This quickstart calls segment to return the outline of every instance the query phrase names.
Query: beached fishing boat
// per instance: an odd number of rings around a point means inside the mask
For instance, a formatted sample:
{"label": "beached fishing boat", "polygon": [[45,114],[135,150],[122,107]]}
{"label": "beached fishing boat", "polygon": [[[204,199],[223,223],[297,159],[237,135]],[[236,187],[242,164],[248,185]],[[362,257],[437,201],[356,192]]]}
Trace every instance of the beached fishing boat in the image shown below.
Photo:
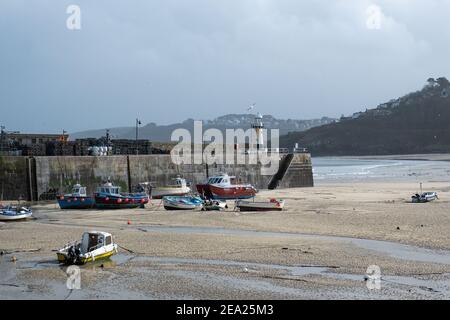
{"label": "beached fishing boat", "polygon": [[108,182],[103,185],[97,188],[95,195],[95,199],[96,207],[102,209],[109,209],[132,208],[143,207],[149,202],[149,198],[148,194],[144,193],[122,193],[119,186],[115,186],[110,182]]}
{"label": "beached fishing boat", "polygon": [[248,184],[235,184],[236,179],[234,176],[230,176],[226,174],[221,174],[216,176],[210,177],[205,184],[197,184],[197,190],[200,195],[207,199],[220,199],[224,200],[229,199],[246,199],[255,197],[257,190],[252,185]]}
{"label": "beached fishing boat", "polygon": [[14,221],[26,219],[31,217],[32,215],[32,211],[30,208],[22,207],[10,206],[6,206],[4,207],[0,207],[0,220],[3,221]]}
{"label": "beached fishing boat", "polygon": [[228,208],[228,206],[226,202],[225,201],[215,200],[208,200],[204,201],[202,209],[204,211],[222,211]]}
{"label": "beached fishing boat", "polygon": [[112,235],[110,233],[98,231],[91,231],[83,234],[80,242],[69,243],[57,252],[57,258],[60,263],[69,264],[83,264],[110,257],[118,251],[118,246],[113,241]]}
{"label": "beached fishing boat", "polygon": [[203,200],[198,197],[186,196],[167,196],[162,199],[164,207],[167,210],[192,210],[196,209],[201,208],[203,204]]}
{"label": "beached fishing boat", "polygon": [[86,187],[79,185],[81,184],[77,184],[73,186],[71,193],[62,195],[58,197],[58,203],[61,209],[87,209],[95,207],[95,201],[94,197],[88,196],[86,191]]}
{"label": "beached fishing boat", "polygon": [[236,203],[236,208],[238,208],[240,212],[241,211],[279,211],[283,210],[284,206],[284,200],[271,199],[270,201],[266,202],[257,202],[238,200]]}
{"label": "beached fishing boat", "polygon": [[438,196],[436,192],[425,192],[421,194],[416,194],[411,197],[413,203],[423,203],[432,201],[438,199]]}
{"label": "beached fishing boat", "polygon": [[186,180],[180,177],[176,177],[178,178],[173,179],[174,183],[169,185],[158,187],[157,186],[152,188],[152,198],[155,199],[160,199],[164,197],[165,196],[183,196],[188,194],[192,191],[191,190],[187,185]]}

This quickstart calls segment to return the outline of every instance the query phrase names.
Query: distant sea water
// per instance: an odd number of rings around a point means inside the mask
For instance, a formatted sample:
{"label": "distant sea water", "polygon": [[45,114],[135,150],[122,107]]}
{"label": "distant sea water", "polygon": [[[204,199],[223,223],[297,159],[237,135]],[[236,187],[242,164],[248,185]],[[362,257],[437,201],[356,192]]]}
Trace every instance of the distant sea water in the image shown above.
{"label": "distant sea water", "polygon": [[315,183],[326,182],[353,182],[375,181],[379,182],[386,181],[400,181],[423,182],[429,181],[440,182],[450,182],[450,162],[446,161],[405,160],[372,160],[342,157],[312,157],[313,172]]}

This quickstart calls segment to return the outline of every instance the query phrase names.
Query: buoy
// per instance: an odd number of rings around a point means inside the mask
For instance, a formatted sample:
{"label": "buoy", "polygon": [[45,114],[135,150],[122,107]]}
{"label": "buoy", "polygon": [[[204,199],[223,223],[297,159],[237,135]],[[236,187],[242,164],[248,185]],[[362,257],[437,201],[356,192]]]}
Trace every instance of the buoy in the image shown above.
{"label": "buoy", "polygon": [[119,202],[119,205],[122,201],[123,200],[119,198],[117,201],[118,204]]}
{"label": "buoy", "polygon": [[128,225],[131,225],[131,221],[129,219],[127,222]]}
{"label": "buoy", "polygon": [[395,228],[398,230],[400,230],[400,227]]}

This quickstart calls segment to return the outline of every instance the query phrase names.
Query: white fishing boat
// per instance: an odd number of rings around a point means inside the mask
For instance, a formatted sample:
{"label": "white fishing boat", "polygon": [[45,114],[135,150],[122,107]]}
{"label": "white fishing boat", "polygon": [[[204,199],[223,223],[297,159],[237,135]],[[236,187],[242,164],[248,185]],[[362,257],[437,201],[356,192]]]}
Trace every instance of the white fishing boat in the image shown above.
{"label": "white fishing boat", "polygon": [[282,211],[284,207],[284,200],[271,199],[270,201],[266,202],[258,202],[248,201],[238,200],[236,203],[236,208],[240,211]]}
{"label": "white fishing boat", "polygon": [[201,208],[203,204],[203,200],[197,197],[187,196],[167,196],[162,198],[165,210],[193,210],[199,208]]}
{"label": "white fishing boat", "polygon": [[187,186],[187,184],[186,180],[180,177],[178,177],[174,179],[173,180],[174,183],[169,185],[158,187],[157,186],[152,188],[152,198],[155,199],[160,199],[166,196],[183,196],[189,194],[191,191],[190,187]]}
{"label": "white fishing boat", "polygon": [[32,215],[32,210],[29,208],[23,207],[7,206],[5,207],[0,207],[0,220],[3,221],[14,221],[26,219],[31,217]]}
{"label": "white fishing boat", "polygon": [[416,194],[412,196],[412,202],[415,203],[423,203],[432,201],[438,199],[438,196],[436,192],[425,192],[421,194]]}
{"label": "white fishing boat", "polygon": [[113,242],[112,236],[110,233],[98,231],[90,231],[83,234],[80,242],[75,242],[65,245],[62,249],[58,250],[57,255],[58,260],[60,263],[71,264],[85,264],[89,262],[92,262],[109,257],[118,252],[118,245]]}

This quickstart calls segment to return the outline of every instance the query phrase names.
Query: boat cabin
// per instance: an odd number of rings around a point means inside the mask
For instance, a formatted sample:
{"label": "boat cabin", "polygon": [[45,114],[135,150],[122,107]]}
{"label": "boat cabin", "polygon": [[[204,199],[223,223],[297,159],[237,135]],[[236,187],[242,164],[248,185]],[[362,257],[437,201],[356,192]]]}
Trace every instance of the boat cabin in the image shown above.
{"label": "boat cabin", "polygon": [[180,177],[176,177],[178,178],[173,179],[174,183],[173,186],[175,187],[182,188],[187,186],[186,180]]}
{"label": "boat cabin", "polygon": [[72,192],[71,194],[72,196],[85,197],[87,196],[86,187],[81,186],[80,184],[77,184],[73,186]]}
{"label": "boat cabin", "polygon": [[80,250],[82,254],[92,251],[104,246],[109,245],[113,243],[112,235],[105,232],[92,231],[88,232],[85,232],[82,237],[81,245]]}
{"label": "boat cabin", "polygon": [[215,176],[208,178],[207,184],[214,185],[227,185],[234,184],[236,179],[234,176],[229,176],[226,174],[220,174],[222,175]]}
{"label": "boat cabin", "polygon": [[106,183],[102,186],[97,188],[97,193],[103,193],[107,194],[120,195],[121,189],[120,191],[120,187],[115,186],[114,187],[112,183],[108,182],[109,183]]}

